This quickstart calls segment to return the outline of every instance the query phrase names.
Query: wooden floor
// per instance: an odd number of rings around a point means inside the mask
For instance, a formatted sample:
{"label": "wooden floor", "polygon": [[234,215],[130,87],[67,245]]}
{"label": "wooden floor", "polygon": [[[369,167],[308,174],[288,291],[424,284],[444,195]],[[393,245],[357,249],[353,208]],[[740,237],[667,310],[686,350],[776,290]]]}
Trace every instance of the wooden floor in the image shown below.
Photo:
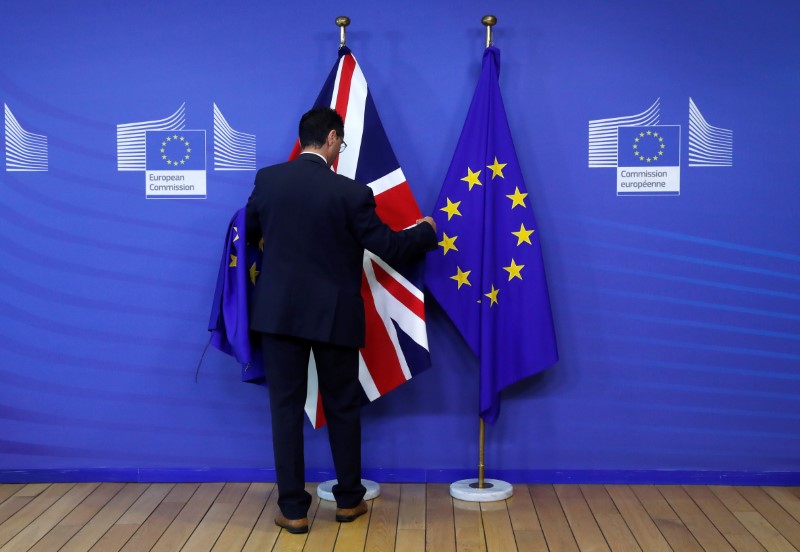
{"label": "wooden floor", "polygon": [[307,535],[291,535],[274,526],[277,494],[272,483],[204,483],[162,484],[82,483],[74,484],[0,484],[0,551],[170,551],[377,551],[497,551],[560,550],[725,551],[779,551],[800,549],[800,487],[775,487],[576,485],[517,485],[510,500],[493,503],[468,503],[450,498],[448,484],[382,484],[380,497],[370,503],[370,513],[350,524],[334,522],[335,505],[315,498],[309,513],[312,528]]}

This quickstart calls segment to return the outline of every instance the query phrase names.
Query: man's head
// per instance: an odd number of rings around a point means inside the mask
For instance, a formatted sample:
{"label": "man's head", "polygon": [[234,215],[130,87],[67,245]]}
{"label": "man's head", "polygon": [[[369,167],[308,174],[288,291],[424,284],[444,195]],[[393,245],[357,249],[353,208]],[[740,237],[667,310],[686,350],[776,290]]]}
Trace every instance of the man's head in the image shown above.
{"label": "man's head", "polygon": [[302,116],[299,126],[299,136],[301,148],[305,151],[309,150],[322,154],[330,164],[335,160],[344,142],[344,125],[342,117],[334,110],[329,108],[313,108]]}

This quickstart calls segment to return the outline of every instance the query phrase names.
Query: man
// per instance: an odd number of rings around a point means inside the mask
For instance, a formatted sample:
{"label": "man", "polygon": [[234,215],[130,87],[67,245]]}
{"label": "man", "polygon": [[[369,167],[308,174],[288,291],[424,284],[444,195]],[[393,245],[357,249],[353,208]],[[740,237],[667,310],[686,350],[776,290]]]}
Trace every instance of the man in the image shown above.
{"label": "man", "polygon": [[330,167],[345,146],[343,118],[330,108],[315,108],[303,115],[298,128],[302,154],[293,161],[260,169],[246,208],[246,229],[251,242],[263,236],[263,268],[257,282],[250,311],[250,329],[260,334],[271,409],[274,454],[281,512],[274,522],[291,533],[308,532],[307,512],[312,498],[305,490],[303,424],[309,354],[313,351],[334,464],[338,481],[332,490],[337,503],[336,520],[349,523],[367,511],[361,477],[360,385],[358,379],[358,350],[365,342],[365,315],[361,291],[363,250],[368,249],[388,262],[412,259],[436,248],[435,224],[430,216],[419,220],[414,227],[396,233],[378,219],[372,189],[331,171]]}

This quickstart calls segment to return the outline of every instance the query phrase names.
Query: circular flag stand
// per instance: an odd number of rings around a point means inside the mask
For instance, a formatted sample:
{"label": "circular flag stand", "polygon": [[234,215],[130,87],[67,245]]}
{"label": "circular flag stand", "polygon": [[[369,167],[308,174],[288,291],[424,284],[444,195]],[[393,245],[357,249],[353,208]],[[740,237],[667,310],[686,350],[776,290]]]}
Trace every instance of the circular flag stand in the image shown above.
{"label": "circular flag stand", "polygon": [[[317,495],[320,499],[328,501],[336,501],[332,491],[333,486],[337,484],[337,480],[329,480],[319,484],[317,488]],[[380,485],[374,481],[363,479],[360,481],[367,490],[363,500],[370,500],[376,498],[380,495]]]}
{"label": "circular flag stand", "polygon": [[479,479],[464,479],[452,483],[450,487],[450,495],[454,498],[466,501],[475,502],[487,502],[505,500],[513,495],[513,490],[512,485],[504,481],[492,479],[484,479],[482,489],[479,485]]}

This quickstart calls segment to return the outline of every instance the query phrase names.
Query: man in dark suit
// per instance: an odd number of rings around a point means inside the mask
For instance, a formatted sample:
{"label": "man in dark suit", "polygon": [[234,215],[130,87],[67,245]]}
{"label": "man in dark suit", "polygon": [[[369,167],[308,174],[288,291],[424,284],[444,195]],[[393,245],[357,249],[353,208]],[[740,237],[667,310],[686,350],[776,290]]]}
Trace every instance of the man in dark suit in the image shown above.
{"label": "man in dark suit", "polygon": [[419,220],[415,226],[397,233],[381,222],[375,211],[375,202],[371,188],[331,171],[330,167],[345,146],[343,119],[332,109],[316,108],[303,115],[298,128],[302,154],[295,160],[259,170],[246,208],[248,240],[264,236],[263,263],[250,310],[250,330],[260,333],[270,400],[274,452],[281,514],[274,521],[290,532],[302,533],[308,530],[307,512],[312,498],[305,490],[303,424],[309,354],[313,350],[338,483],[332,488],[337,504],[336,521],[352,521],[367,511],[361,477],[360,384],[358,378],[358,350],[365,342],[365,316],[361,290],[363,254],[366,248],[388,262],[412,259],[436,248],[435,224],[430,216]]}

